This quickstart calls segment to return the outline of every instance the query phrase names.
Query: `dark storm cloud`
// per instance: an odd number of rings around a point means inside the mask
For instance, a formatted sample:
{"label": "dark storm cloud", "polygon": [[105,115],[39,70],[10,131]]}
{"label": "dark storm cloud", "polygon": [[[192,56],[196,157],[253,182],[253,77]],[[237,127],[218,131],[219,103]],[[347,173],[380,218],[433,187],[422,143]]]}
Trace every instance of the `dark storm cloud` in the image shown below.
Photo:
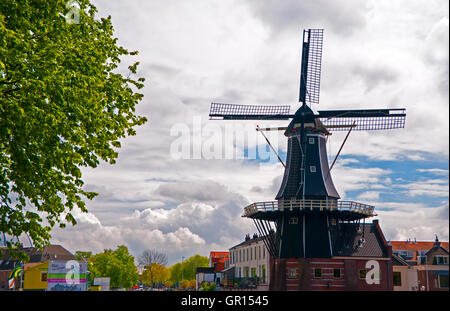
{"label": "dark storm cloud", "polygon": [[283,1],[269,0],[265,1],[253,0],[247,0],[248,4],[252,7],[255,15],[264,22],[269,24],[274,31],[282,31],[288,29],[293,29],[297,30],[302,27],[307,28],[311,25],[311,27],[319,27],[327,25],[335,29],[334,31],[343,35],[347,35],[359,28],[363,28],[366,22],[364,16],[368,10],[367,1],[356,0],[336,1],[319,0],[309,1],[287,0]]}

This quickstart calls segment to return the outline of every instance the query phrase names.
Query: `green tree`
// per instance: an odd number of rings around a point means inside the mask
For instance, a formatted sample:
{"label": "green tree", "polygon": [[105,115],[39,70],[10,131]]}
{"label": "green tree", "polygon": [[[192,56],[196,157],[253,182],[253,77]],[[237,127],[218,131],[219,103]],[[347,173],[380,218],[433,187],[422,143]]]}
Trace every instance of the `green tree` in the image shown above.
{"label": "green tree", "polygon": [[173,283],[180,282],[183,280],[195,280],[196,276],[196,267],[209,267],[209,261],[208,257],[202,256],[197,254],[190,257],[182,262],[177,263],[173,265],[169,268],[170,274],[170,279]]}
{"label": "green tree", "polygon": [[149,285],[150,287],[154,287],[156,283],[157,284],[163,284],[168,280],[170,275],[169,273],[169,269],[162,265],[155,263],[152,264],[147,266],[146,267],[142,274],[142,279],[143,283]]}
{"label": "green tree", "polygon": [[[98,19],[96,8],[87,0],[78,0],[81,9],[66,8],[67,0],[30,0],[26,1],[2,0],[0,4],[0,230],[16,237],[28,232],[35,246],[41,247],[49,242],[51,229],[56,225],[77,224],[72,212],[75,207],[86,213],[85,200],[94,198],[98,193],[83,190],[82,167],[96,167],[101,160],[114,164],[121,146],[120,139],[135,134],[134,127],[146,123],[146,118],[135,114],[135,107],[144,97],[139,91],[143,86],[144,78],[132,79],[132,75],[136,74],[138,61],[128,67],[129,72],[124,74],[118,73],[120,61],[124,56],[137,54],[117,45],[110,16]],[[68,23],[65,17],[69,10],[75,10],[78,23]],[[12,249],[15,245],[9,243],[8,248]]]}
{"label": "green tree", "polygon": [[92,256],[92,252],[88,251],[76,251],[74,255],[76,260],[81,261],[86,260],[84,261],[88,261]]}
{"label": "green tree", "polygon": [[121,244],[116,250],[106,249],[101,253],[96,254],[89,259],[88,270],[90,270],[92,281],[94,277],[110,277],[110,284],[111,288],[130,288],[138,282],[139,278],[137,268],[134,263],[134,257],[129,252],[127,247]]}

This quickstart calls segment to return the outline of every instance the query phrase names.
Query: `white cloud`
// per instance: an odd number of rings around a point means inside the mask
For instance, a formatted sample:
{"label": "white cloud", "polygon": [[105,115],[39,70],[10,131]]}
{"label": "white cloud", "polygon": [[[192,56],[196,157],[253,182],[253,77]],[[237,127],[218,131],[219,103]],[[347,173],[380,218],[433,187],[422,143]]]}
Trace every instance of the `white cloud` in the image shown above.
{"label": "white cloud", "polygon": [[427,180],[415,182],[403,185],[399,185],[398,187],[406,189],[408,195],[412,197],[420,196],[449,197],[449,189],[448,180],[440,179],[434,179],[432,180]]}
{"label": "white cloud", "polygon": [[431,207],[418,203],[403,203],[381,202],[376,202],[376,211],[380,220],[380,224],[387,239],[390,240],[405,240],[408,238],[427,241],[434,239],[435,234],[439,235],[440,240],[448,241],[449,237],[448,217],[449,207],[448,202],[441,206],[435,207]]}
{"label": "white cloud", "polygon": [[436,175],[448,175],[449,173],[448,169],[446,170],[444,169],[435,168],[431,169],[417,169],[418,172],[429,173]]}
{"label": "white cloud", "polygon": [[375,200],[379,199],[380,193],[381,192],[375,191],[367,191],[362,193],[356,198],[359,200]]}
{"label": "white cloud", "polygon": [[[346,166],[337,161],[332,171],[332,176],[334,184],[342,199],[346,198],[346,194],[348,191],[378,189],[384,189],[390,183],[390,179],[386,177],[392,173],[391,170],[374,167],[372,168],[358,168]],[[367,191],[366,195],[373,195],[380,192],[371,191]]]}
{"label": "white cloud", "polygon": [[[139,74],[147,78],[143,102],[137,106],[137,112],[148,117],[150,122],[137,129],[137,135],[123,140],[116,165],[101,164],[97,169],[83,169],[87,189],[99,192],[100,196],[87,203],[90,215],[78,215],[79,225],[62,230],[54,230],[53,239],[72,250],[87,249],[98,251],[126,242],[137,256],[144,248],[159,247],[168,250],[173,261],[198,251],[205,255],[212,249],[227,249],[240,241],[245,233],[257,231],[251,221],[241,217],[243,207],[250,202],[273,200],[280,185],[283,172],[282,164],[272,163],[262,165],[244,160],[173,160],[169,148],[176,137],[170,136],[170,128],[181,123],[190,126],[194,117],[201,116],[202,124],[214,123],[223,129],[229,122],[207,121],[211,101],[241,104],[285,104],[297,108],[298,82],[302,28],[325,27],[325,32],[320,106],[313,106],[314,110],[405,107],[407,111],[406,129],[390,131],[352,132],[341,154],[350,158],[339,158],[332,172],[334,182],[343,199],[351,191],[360,191],[360,199],[378,200],[383,192],[399,182],[395,171],[375,167],[361,168],[352,156],[363,156],[371,160],[397,161],[406,158],[417,161],[434,157],[448,160],[448,31],[448,5],[446,1],[337,1],[332,3],[320,1],[269,1],[262,4],[255,1],[124,1],[94,0],[102,17],[110,14],[120,45],[140,52],[133,60],[140,60]],[[413,233],[425,240],[431,232],[438,232],[448,239],[448,231],[436,215],[449,207],[431,208],[424,205],[384,203],[394,211],[379,211],[383,229],[394,239]],[[410,193],[411,203],[420,195],[448,195],[448,183],[404,180],[403,192]],[[329,139],[330,158],[334,158],[345,136],[346,132],[335,132]],[[264,139],[257,134],[248,146],[265,145]],[[279,149],[286,150],[286,141],[282,133],[277,133]],[[286,126],[285,122],[273,122],[270,126]],[[258,121],[241,124],[251,124],[252,133]],[[233,142],[228,140],[224,146],[233,146]]]}

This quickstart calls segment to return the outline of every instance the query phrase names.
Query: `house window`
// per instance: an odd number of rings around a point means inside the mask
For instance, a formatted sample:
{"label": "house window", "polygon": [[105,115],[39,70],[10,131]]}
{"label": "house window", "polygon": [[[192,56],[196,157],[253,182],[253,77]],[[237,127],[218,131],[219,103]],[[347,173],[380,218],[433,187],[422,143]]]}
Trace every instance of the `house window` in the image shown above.
{"label": "house window", "polygon": [[314,278],[321,278],[322,276],[322,269],[320,268],[314,268]]}
{"label": "house window", "polygon": [[449,257],[447,256],[435,256],[434,259],[434,264],[439,265],[448,265],[449,263]]}
{"label": "house window", "polygon": [[309,144],[314,144],[315,143],[315,139],[313,138],[309,138]]}
{"label": "house window", "polygon": [[266,266],[264,265],[262,265],[262,282],[265,283],[266,281]]}
{"label": "house window", "polygon": [[43,272],[42,274],[41,272],[41,282],[47,282],[47,272]]}
{"label": "house window", "polygon": [[401,286],[401,272],[393,272],[393,285],[396,286]]}
{"label": "house window", "polygon": [[449,278],[448,274],[446,275],[440,275],[438,276],[439,280],[439,287],[442,288],[449,288]]}
{"label": "house window", "polygon": [[341,276],[341,270],[339,269],[335,269],[337,268],[333,269],[333,274],[334,278],[339,279]]}
{"label": "house window", "polygon": [[359,278],[361,279],[365,279],[366,277],[366,270],[359,270]]}
{"label": "house window", "polygon": [[316,171],[316,166],[310,166],[310,171],[311,173],[315,173]]}

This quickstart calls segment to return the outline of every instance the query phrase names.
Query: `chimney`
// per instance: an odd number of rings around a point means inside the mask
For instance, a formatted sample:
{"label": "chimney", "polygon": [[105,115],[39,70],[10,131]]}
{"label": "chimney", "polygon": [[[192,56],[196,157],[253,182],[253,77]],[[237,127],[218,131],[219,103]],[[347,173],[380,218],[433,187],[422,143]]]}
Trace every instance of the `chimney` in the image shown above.
{"label": "chimney", "polygon": [[438,237],[436,234],[434,245],[433,247],[435,248],[439,248],[441,244],[439,240],[438,241]]}

